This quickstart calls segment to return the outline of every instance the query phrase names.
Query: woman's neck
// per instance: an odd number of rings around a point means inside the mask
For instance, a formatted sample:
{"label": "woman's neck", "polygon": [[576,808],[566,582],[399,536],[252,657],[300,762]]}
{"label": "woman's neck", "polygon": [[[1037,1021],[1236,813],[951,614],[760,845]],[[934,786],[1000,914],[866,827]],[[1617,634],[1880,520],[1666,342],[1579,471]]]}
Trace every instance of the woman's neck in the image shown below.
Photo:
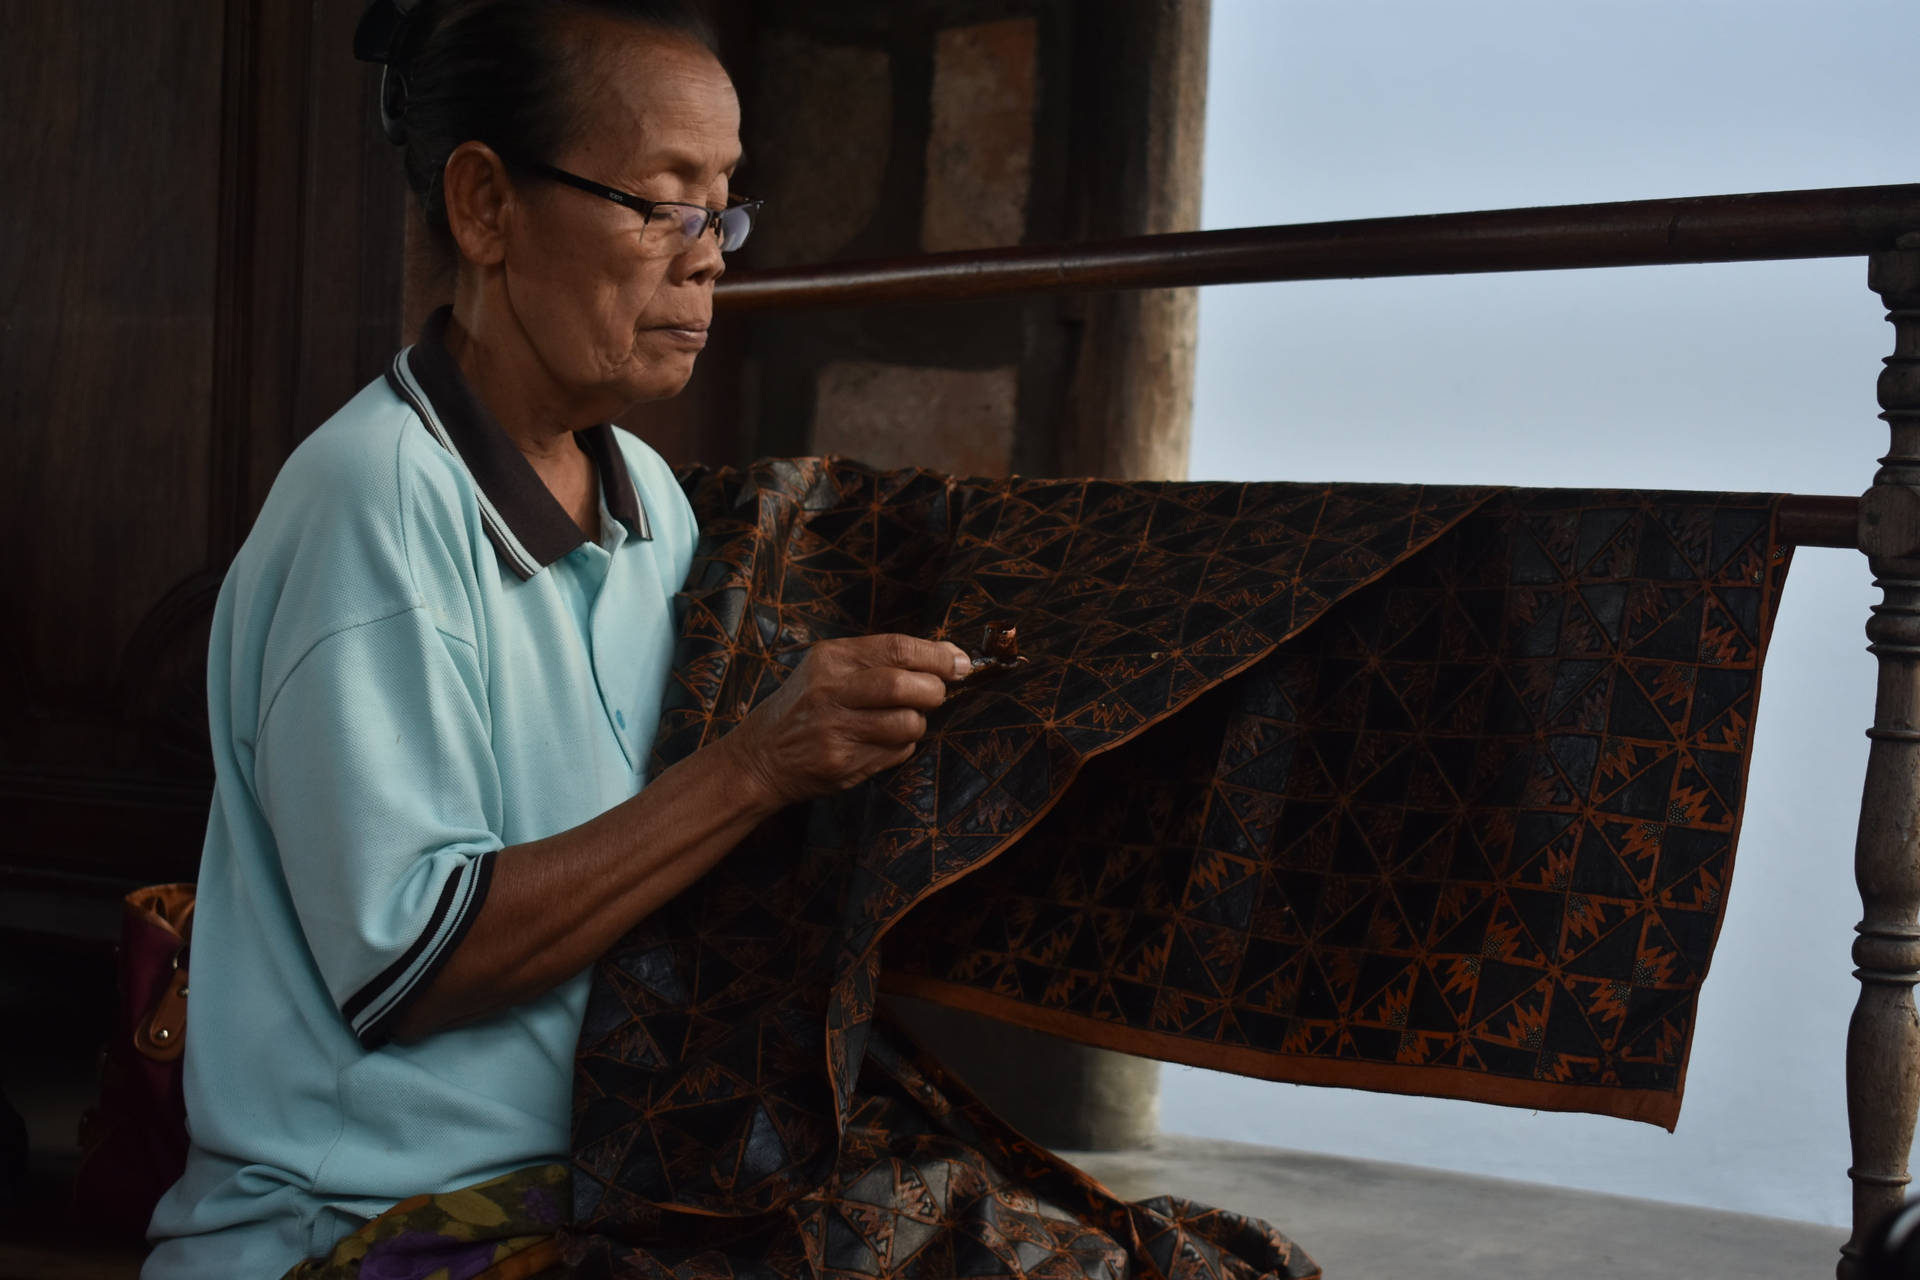
{"label": "woman's neck", "polygon": [[578,446],[573,433],[596,424],[599,419],[566,399],[517,325],[488,323],[489,316],[464,314],[458,298],[444,336],[445,346],[475,394],[527,460],[555,499],[590,539],[599,539],[599,483],[590,456]]}

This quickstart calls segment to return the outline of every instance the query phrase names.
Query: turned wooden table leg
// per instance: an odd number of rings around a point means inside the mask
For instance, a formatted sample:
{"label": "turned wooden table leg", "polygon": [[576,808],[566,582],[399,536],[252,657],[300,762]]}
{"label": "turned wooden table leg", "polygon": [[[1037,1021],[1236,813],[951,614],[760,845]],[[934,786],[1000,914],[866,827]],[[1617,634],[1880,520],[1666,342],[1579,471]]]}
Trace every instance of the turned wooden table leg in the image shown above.
{"label": "turned wooden table leg", "polygon": [[1879,381],[1878,394],[1891,435],[1891,448],[1862,503],[1858,536],[1883,596],[1866,628],[1878,666],[1878,687],[1854,868],[1864,910],[1853,952],[1861,990],[1848,1033],[1846,1071],[1853,1186],[1852,1237],[1841,1251],[1840,1280],[1855,1280],[1859,1252],[1874,1225],[1903,1202],[1909,1181],[1908,1160],[1920,1107],[1920,1019],[1916,1015],[1913,988],[1920,979],[1920,236],[1907,235],[1896,248],[1870,257],[1869,285],[1881,294],[1896,330],[1896,346]]}

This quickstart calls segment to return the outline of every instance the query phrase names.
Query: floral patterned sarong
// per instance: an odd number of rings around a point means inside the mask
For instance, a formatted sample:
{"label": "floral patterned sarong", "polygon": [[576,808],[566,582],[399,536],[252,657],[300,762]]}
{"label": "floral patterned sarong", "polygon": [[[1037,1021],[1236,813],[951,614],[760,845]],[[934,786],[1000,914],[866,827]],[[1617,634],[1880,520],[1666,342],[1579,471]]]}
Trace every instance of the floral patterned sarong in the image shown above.
{"label": "floral patterned sarong", "polygon": [[531,1167],[448,1193],[410,1196],[338,1244],[325,1258],[308,1260],[291,1270],[282,1280],[533,1280],[564,1275],[556,1233],[569,1199],[569,1168],[562,1163]]}

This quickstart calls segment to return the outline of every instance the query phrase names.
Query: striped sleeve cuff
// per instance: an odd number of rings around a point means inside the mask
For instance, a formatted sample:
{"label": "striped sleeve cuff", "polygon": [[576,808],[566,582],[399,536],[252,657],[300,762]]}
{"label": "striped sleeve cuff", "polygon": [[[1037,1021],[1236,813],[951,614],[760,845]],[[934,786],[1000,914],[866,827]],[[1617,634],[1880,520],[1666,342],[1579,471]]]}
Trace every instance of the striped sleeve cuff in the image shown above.
{"label": "striped sleeve cuff", "polygon": [[341,1011],[364,1049],[373,1050],[388,1042],[399,1019],[456,950],[483,905],[490,885],[494,853],[486,853],[468,860],[446,882],[424,929],[408,951],[342,1004]]}

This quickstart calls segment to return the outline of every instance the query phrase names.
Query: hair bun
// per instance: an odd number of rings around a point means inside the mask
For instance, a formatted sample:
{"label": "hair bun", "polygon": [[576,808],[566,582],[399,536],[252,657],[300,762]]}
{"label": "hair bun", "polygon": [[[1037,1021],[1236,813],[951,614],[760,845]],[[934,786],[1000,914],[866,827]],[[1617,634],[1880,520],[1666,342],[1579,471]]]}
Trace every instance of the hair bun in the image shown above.
{"label": "hair bun", "polygon": [[353,52],[358,60],[392,66],[401,60],[409,27],[420,6],[420,0],[373,0],[362,16],[354,31]]}
{"label": "hair bun", "polygon": [[407,89],[404,68],[409,30],[421,7],[421,0],[375,0],[363,14],[354,32],[354,53],[357,59],[383,65],[379,98],[382,130],[393,145],[404,145],[407,135],[405,124]]}

